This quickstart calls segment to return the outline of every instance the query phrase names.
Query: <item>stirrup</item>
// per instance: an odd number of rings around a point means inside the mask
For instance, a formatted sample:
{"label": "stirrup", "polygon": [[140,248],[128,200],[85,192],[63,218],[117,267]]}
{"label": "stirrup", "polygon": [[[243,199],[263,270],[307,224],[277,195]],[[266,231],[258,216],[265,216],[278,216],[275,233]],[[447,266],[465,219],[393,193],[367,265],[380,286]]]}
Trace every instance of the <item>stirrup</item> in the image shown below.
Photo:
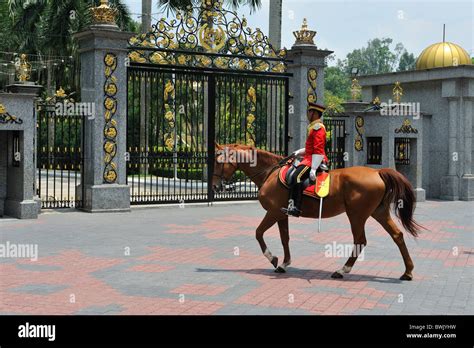
{"label": "stirrup", "polygon": [[288,215],[290,215],[296,217],[300,217],[302,212],[302,211],[295,207],[293,209],[288,211]]}
{"label": "stirrup", "polygon": [[284,214],[289,215],[289,212],[293,210],[294,208],[294,201],[293,199],[289,199],[288,203],[288,207],[286,208],[283,207],[280,209]]}
{"label": "stirrup", "polygon": [[289,216],[300,217],[301,213],[301,210],[300,210],[295,207],[291,207],[293,208],[281,208],[280,211]]}

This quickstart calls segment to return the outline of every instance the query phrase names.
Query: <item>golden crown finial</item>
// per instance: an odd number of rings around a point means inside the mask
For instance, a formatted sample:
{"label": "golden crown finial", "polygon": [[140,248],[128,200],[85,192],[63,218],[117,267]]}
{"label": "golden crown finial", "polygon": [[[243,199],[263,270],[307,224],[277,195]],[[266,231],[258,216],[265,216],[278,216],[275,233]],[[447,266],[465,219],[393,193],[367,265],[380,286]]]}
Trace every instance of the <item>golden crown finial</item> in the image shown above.
{"label": "golden crown finial", "polygon": [[298,31],[293,32],[294,35],[296,39],[295,45],[299,45],[303,44],[308,45],[314,45],[314,38],[317,32],[308,29],[308,23],[306,18],[304,18],[302,26],[300,30]]}
{"label": "golden crown finial", "polygon": [[118,13],[116,9],[111,8],[109,5],[108,0],[100,0],[100,6],[91,8],[91,11],[94,25],[95,24],[106,24],[115,25],[116,23],[116,18]]}
{"label": "golden crown finial", "polygon": [[26,54],[21,54],[20,57],[19,63],[17,66],[17,76],[19,80],[19,81],[24,82],[28,81],[30,79],[31,75],[31,65],[28,61],[28,59]]}
{"label": "golden crown finial", "polygon": [[396,103],[400,103],[401,98],[403,95],[403,89],[399,81],[397,81],[393,89],[393,96],[396,102]]}
{"label": "golden crown finial", "polygon": [[360,98],[362,89],[357,79],[355,77],[352,81],[351,88],[351,92],[352,100],[354,101],[358,101]]}

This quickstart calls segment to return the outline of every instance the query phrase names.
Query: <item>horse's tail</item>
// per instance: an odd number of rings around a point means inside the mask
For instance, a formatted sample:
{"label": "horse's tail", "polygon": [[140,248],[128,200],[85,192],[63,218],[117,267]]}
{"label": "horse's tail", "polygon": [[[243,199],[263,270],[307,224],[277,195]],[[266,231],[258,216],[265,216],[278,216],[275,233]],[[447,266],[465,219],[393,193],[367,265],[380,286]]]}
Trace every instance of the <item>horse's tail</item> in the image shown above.
{"label": "horse's tail", "polygon": [[398,172],[390,168],[385,168],[380,170],[379,169],[379,174],[385,184],[386,188],[385,197],[384,195],[383,203],[388,204],[393,203],[395,204],[394,211],[396,215],[400,220],[403,226],[409,233],[417,238],[419,230],[424,228],[416,222],[413,217],[416,203],[416,198],[415,193],[411,184],[405,176]]}

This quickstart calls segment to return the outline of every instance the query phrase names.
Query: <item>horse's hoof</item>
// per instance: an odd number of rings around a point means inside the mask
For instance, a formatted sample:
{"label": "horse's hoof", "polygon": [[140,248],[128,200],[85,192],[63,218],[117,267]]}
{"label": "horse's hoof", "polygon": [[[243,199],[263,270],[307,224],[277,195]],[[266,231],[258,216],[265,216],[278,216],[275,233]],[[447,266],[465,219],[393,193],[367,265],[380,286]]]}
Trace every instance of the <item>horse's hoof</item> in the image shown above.
{"label": "horse's hoof", "polygon": [[398,279],[402,280],[411,281],[413,280],[413,276],[412,275],[404,274]]}
{"label": "horse's hoof", "polygon": [[272,259],[271,263],[274,267],[275,268],[279,267],[278,266],[278,257],[274,256]]}
{"label": "horse's hoof", "polygon": [[335,272],[331,275],[331,278],[338,279],[342,279],[343,277],[343,275],[341,273]]}
{"label": "horse's hoof", "polygon": [[279,266],[275,269],[275,273],[286,273],[286,271],[283,267]]}

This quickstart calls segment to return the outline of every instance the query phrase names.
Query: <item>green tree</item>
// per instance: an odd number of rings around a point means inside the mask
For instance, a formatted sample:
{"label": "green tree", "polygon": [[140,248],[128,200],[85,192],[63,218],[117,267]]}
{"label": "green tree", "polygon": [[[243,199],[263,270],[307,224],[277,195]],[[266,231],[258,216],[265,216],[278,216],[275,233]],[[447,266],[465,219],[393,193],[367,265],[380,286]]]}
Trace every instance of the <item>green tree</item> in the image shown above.
{"label": "green tree", "polygon": [[[414,70],[416,61],[414,55],[408,52],[401,43],[396,44],[393,50],[391,47],[393,40],[389,38],[377,38],[368,41],[367,46],[353,51],[347,54],[346,58],[342,60],[338,60],[335,66],[325,67],[325,89],[329,92],[328,98],[337,97],[343,100],[350,100],[351,71],[355,66],[359,70],[358,74],[362,75],[386,73],[398,71]],[[330,55],[329,60],[335,60]]]}
{"label": "green tree", "polygon": [[[36,80],[47,88],[47,94],[51,95],[54,90],[61,86],[68,90],[78,90],[79,64],[78,60],[77,47],[72,34],[82,30],[91,23],[90,7],[99,5],[100,0],[89,1],[79,0],[7,0],[2,2],[2,7],[0,7],[1,23],[9,23],[11,41],[7,50],[11,52],[26,53],[37,57],[34,68],[38,71],[46,70],[42,72],[37,72]],[[137,23],[132,21],[128,9],[122,0],[110,0],[110,4],[118,10],[117,23],[120,28],[128,31],[137,29]],[[53,62],[52,56],[72,57]]]}
{"label": "green tree", "polygon": [[325,95],[324,93],[326,109],[323,114],[323,116],[329,117],[338,115],[339,114],[343,112],[344,112],[344,108],[341,104],[348,98],[343,98],[336,95],[332,94],[332,92],[328,90],[325,90]]}
{"label": "green tree", "polygon": [[324,81],[325,91],[329,91],[331,95],[336,96],[344,100],[348,100],[350,96],[350,85],[351,83],[348,75],[340,65],[334,66],[325,68],[325,77]]}
{"label": "green tree", "polygon": [[397,71],[403,71],[414,70],[416,65],[416,60],[413,54],[409,53],[405,50],[400,57]]}
{"label": "green tree", "polygon": [[9,13],[9,7],[7,3],[3,1],[0,1],[0,50],[5,51],[12,47],[15,43],[15,34],[13,31]]}
{"label": "green tree", "polygon": [[[161,10],[169,11],[173,12],[177,10],[183,10],[190,6],[199,6],[202,4],[202,0],[158,0],[158,5]],[[253,12],[261,7],[261,0],[226,0],[227,4],[231,5],[234,9],[243,6],[249,6]]]}
{"label": "green tree", "polygon": [[376,39],[369,40],[366,47],[354,50],[348,54],[341,64],[346,73],[349,73],[353,67],[358,67],[360,75],[379,74],[393,72],[399,65],[400,58],[406,51],[401,43],[396,44],[395,48],[392,51],[391,47],[393,40],[390,38],[374,38]]}
{"label": "green tree", "polygon": [[[15,38],[15,34],[12,28],[12,24],[9,18],[9,8],[7,3],[3,1],[0,1],[0,51],[4,52],[6,51],[10,51],[11,47],[14,47],[16,42]],[[13,67],[10,63],[12,58],[5,54],[0,54],[0,86],[6,85],[10,83],[10,74],[14,73]]]}
{"label": "green tree", "polygon": [[[73,40],[72,34],[83,29],[91,23],[90,8],[99,5],[100,0],[94,0],[95,3],[82,0],[7,0],[10,11],[10,19],[13,23],[13,28],[17,31],[19,40],[18,45],[18,49],[32,53],[36,52],[49,51],[56,54],[65,52],[71,49]],[[125,30],[129,30],[132,23],[129,11],[122,0],[110,0],[110,4],[118,10],[117,23],[119,27]]]}

